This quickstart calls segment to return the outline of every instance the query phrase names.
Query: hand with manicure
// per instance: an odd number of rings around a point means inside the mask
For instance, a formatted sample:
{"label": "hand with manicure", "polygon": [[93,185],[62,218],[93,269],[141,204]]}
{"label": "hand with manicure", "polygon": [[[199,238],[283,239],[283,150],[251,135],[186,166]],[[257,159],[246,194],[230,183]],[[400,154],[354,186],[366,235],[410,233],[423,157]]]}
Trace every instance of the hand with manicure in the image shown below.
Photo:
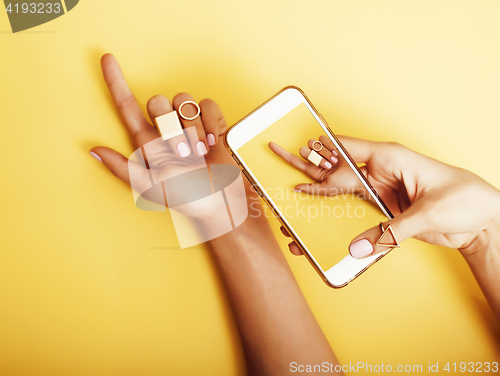
{"label": "hand with manicure", "polygon": [[[357,164],[364,164],[360,169],[375,190],[396,218],[383,223],[384,229],[390,224],[395,236],[400,242],[411,237],[433,244],[459,249],[464,253],[473,252],[482,240],[491,236],[491,229],[500,227],[500,192],[495,188],[471,172],[439,162],[395,143],[381,143],[342,136],[338,136],[340,141]],[[296,168],[317,182],[308,184],[298,184],[294,189],[314,195],[331,195],[350,189],[361,194],[365,189],[346,163],[335,150],[334,145],[328,137],[322,135],[319,139],[325,147],[320,153],[324,158],[319,167],[292,154],[273,142],[268,146],[279,156]],[[349,248],[351,255],[356,258],[362,258],[385,251],[386,247],[374,246],[381,235],[380,225],[375,226],[354,239]],[[315,140],[309,140],[308,147],[302,147],[299,152],[302,157],[306,159]],[[289,247],[292,253],[301,254],[300,248],[292,242]],[[331,167],[326,164],[330,159],[335,164]],[[362,197],[369,198],[370,194],[366,192]],[[281,230],[288,236],[285,229]]]}
{"label": "hand with manicure", "polygon": [[[157,130],[153,125],[156,118],[175,110],[179,113],[179,106],[188,101],[194,101],[193,97],[186,93],[176,94],[171,103],[165,96],[159,95],[154,96],[146,103],[151,123],[146,119],[126,82],[116,58],[110,54],[105,54],[101,60],[103,75],[115,104],[136,149],[145,153],[148,170],[145,166],[128,159],[113,149],[100,146],[92,148],[90,154],[105,165],[114,175],[128,184],[133,180],[134,188],[141,193],[145,191],[144,198],[165,205],[162,189],[158,189],[148,192],[151,182],[151,176],[156,183],[214,164],[236,165],[223,144],[222,136],[228,126],[217,103],[209,98],[199,102],[201,114],[190,121],[189,117],[195,117],[198,108],[188,103],[183,106],[182,112],[188,119],[179,118],[184,130],[182,134],[164,141],[160,137]],[[193,218],[209,222],[216,216],[219,209],[216,205],[199,205],[183,206],[184,213]],[[225,205],[221,210],[221,215],[228,216]],[[192,181],[189,188],[196,189],[197,181]]]}

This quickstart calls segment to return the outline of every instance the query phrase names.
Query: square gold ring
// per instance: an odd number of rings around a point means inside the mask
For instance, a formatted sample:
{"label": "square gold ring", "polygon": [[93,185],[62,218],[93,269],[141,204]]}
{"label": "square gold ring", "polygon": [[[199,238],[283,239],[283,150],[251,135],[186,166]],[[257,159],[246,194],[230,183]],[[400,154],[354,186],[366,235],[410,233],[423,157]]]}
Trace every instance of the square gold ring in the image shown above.
{"label": "square gold ring", "polygon": [[164,115],[159,116],[155,118],[156,127],[159,133],[163,140],[167,140],[176,136],[183,135],[183,129],[176,111],[172,111]]}

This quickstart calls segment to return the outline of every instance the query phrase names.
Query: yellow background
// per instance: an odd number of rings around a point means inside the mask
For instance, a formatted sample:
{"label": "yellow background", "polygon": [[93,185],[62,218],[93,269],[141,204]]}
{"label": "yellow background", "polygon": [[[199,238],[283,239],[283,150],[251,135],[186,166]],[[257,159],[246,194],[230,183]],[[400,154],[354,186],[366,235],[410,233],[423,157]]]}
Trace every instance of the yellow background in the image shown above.
{"label": "yellow background", "polygon": [[[11,34],[6,12],[0,11],[1,226],[0,247],[0,374],[11,375],[244,375],[244,361],[226,298],[208,253],[202,246],[180,251],[170,218],[164,213],[142,212],[135,208],[130,190],[87,153],[93,145],[107,145],[127,155],[133,151],[101,77],[99,59],[104,52],[113,52],[120,61],[131,86],[143,108],[148,98],[160,92],[170,97],[183,90],[192,93],[197,100],[210,96],[219,102],[230,124],[235,122],[287,84],[299,85],[338,133],[372,139],[396,141],[441,160],[468,168],[499,187],[498,158],[500,79],[500,3],[496,1],[233,1],[83,1],[63,17],[20,34]],[[411,240],[345,289],[335,291],[326,287],[305,259],[288,255],[287,242],[279,233],[277,220],[271,223],[311,307],[342,363],[362,361],[374,364],[418,364],[499,360],[499,327],[461,256],[455,251],[430,246]]]}

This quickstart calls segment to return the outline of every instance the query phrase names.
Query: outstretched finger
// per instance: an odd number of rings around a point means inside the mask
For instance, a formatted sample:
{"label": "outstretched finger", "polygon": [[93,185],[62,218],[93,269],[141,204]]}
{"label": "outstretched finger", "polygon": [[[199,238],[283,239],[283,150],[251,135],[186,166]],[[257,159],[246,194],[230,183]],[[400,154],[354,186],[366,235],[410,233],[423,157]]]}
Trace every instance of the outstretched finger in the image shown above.
{"label": "outstretched finger", "polygon": [[268,146],[273,152],[294,167],[305,173],[309,163],[306,162],[300,158],[287,151],[277,144],[273,142],[269,142]]}
{"label": "outstretched finger", "polygon": [[[372,141],[356,138],[345,136],[337,136],[342,145],[346,150],[354,161],[356,163],[367,163],[370,159],[374,152],[379,151],[380,143]],[[325,136],[320,137],[320,139],[325,145],[328,149],[333,150],[330,148],[334,146],[333,142]]]}
{"label": "outstretched finger", "polygon": [[339,189],[334,185],[331,186],[325,181],[317,183],[304,183],[296,185],[294,188],[295,191],[309,194],[315,196],[324,196],[329,197],[338,195]]}
{"label": "outstretched finger", "polygon": [[104,78],[116,106],[126,126],[129,133],[133,139],[136,147],[142,146],[158,137],[157,133],[153,127],[147,121],[134,96],[126,82],[121,69],[115,57],[110,54],[105,54],[101,60],[101,65]]}
{"label": "outstretched finger", "polygon": [[94,147],[91,151],[92,156],[103,163],[116,177],[128,184],[130,184],[130,175],[133,173],[135,185],[140,184],[140,186],[133,186],[138,192],[142,192],[149,188],[151,185],[148,172],[138,163],[129,160],[121,154],[112,149],[105,147]]}

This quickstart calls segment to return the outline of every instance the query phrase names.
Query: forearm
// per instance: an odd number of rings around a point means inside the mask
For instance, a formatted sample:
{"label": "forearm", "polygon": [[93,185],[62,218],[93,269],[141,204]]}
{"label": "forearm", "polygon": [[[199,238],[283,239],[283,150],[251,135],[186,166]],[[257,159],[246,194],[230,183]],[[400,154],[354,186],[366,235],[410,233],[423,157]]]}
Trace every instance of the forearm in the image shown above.
{"label": "forearm", "polygon": [[492,224],[488,229],[481,232],[473,243],[465,250],[461,250],[478,283],[497,318],[500,322],[500,220]]}
{"label": "forearm", "polygon": [[249,374],[262,375],[278,375],[290,373],[290,362],[301,364],[319,364],[326,362],[337,364],[337,360],[322,331],[314,317],[272,233],[267,220],[263,215],[258,218],[249,217],[243,224],[233,231],[209,242],[219,269],[243,344],[249,370]]}

